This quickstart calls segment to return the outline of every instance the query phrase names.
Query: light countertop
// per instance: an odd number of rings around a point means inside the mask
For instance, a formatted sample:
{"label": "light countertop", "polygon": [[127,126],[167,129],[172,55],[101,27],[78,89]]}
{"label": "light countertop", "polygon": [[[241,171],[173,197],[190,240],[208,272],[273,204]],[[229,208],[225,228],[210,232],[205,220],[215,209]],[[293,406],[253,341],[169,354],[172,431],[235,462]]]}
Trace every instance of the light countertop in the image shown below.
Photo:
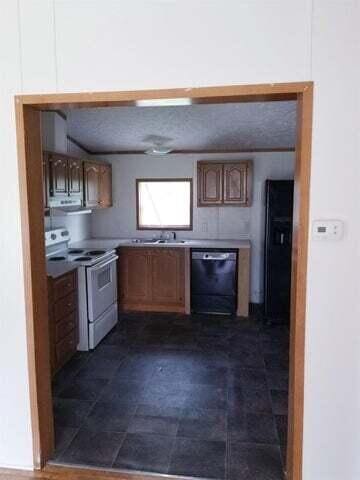
{"label": "light countertop", "polygon": [[[251,248],[251,242],[248,240],[222,240],[200,239],[188,240],[184,243],[169,243],[159,244],[135,243],[129,238],[93,238],[85,240],[71,243],[70,247],[72,248],[95,249],[93,248],[102,249],[115,249],[119,247],[154,248],[220,248],[243,249],[247,249]],[[73,263],[62,261],[57,263],[47,262],[47,275],[53,278],[56,278],[78,268]]]}
{"label": "light countertop", "polygon": [[57,278],[69,272],[77,269],[77,266],[72,263],[66,261],[54,262],[49,262],[48,260],[46,266],[47,270],[47,274],[48,276],[53,278]]}
{"label": "light countertop", "polygon": [[163,248],[222,248],[243,249],[247,249],[251,248],[251,244],[250,240],[238,240],[226,239],[222,240],[202,239],[186,240],[185,243],[165,243],[161,244],[151,243],[134,243],[130,238],[94,238],[76,242],[69,245],[73,248],[114,248],[130,246],[131,247],[143,247],[150,248],[148,247]]}

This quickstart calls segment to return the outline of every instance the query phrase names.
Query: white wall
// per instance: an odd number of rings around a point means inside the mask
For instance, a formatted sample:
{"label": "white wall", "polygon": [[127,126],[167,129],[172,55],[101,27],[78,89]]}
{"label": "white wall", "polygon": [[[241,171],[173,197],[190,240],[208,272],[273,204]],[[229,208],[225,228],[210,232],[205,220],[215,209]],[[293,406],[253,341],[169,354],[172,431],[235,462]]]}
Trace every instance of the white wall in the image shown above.
{"label": "white wall", "polygon": [[0,65],[0,159],[3,183],[3,199],[0,208],[0,339],[0,466],[9,466],[30,467],[33,463],[28,374],[24,296],[24,283],[20,221],[20,209],[15,126],[14,102],[13,95],[21,90],[20,50],[17,27],[18,13],[16,2],[8,2],[0,7]]}
{"label": "white wall", "polygon": [[[178,232],[178,238],[198,238],[229,239],[250,238],[252,243],[251,294],[251,302],[261,303],[263,299],[263,283],[262,279],[263,265],[264,211],[264,183],[267,178],[278,179],[293,179],[295,154],[291,152],[254,154],[250,153],[220,155],[172,155],[156,157],[145,155],[109,155],[102,157],[107,161],[111,161],[113,168],[113,207],[92,214],[92,237],[148,237],[157,232],[137,231],[136,226],[136,178],[193,178],[194,197],[193,220],[193,231]],[[197,177],[196,173],[197,163],[199,159],[216,160],[253,159],[253,199],[252,206],[247,208],[231,207],[215,207],[197,208]]]}
{"label": "white wall", "polygon": [[[67,154],[82,158],[86,158],[87,154],[67,139],[67,121],[59,115],[53,112],[44,112],[41,117],[42,139],[42,144],[43,150],[59,153]],[[61,227],[68,228],[72,242],[79,241],[90,237],[91,231],[91,214],[70,216],[47,216],[44,218],[45,228],[50,229]]]}
{"label": "white wall", "polygon": [[108,0],[86,0],[79,2],[67,0],[4,0],[0,7],[1,108],[0,112],[2,173],[7,180],[2,191],[3,200],[0,215],[2,242],[7,248],[0,249],[0,266],[4,274],[0,276],[1,316],[0,376],[3,388],[0,398],[0,464],[27,467],[32,462],[25,332],[25,322],[19,217],[19,202],[14,127],[13,96],[15,92],[60,92],[82,90],[128,90],[132,89],[315,80],[314,130],[310,220],[325,217],[336,217],[344,220],[346,227],[344,239],[338,243],[318,243],[310,239],[307,308],[304,437],[304,480],[354,480],[360,478],[360,459],[358,452],[360,426],[359,391],[360,288],[358,277],[360,262],[357,244],[360,232],[358,209],[359,161],[359,101],[353,97],[359,94],[359,32],[360,16],[358,0],[240,0],[196,2],[189,0],[126,0],[119,2]]}

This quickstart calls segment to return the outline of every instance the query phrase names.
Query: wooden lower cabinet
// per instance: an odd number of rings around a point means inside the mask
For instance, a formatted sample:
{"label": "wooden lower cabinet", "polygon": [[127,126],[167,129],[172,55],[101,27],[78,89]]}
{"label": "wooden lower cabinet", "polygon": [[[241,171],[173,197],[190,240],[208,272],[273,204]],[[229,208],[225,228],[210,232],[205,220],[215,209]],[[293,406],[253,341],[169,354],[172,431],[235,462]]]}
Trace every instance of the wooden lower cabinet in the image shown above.
{"label": "wooden lower cabinet", "polygon": [[179,312],[185,312],[185,259],[184,250],[179,248],[158,248],[128,247],[118,249],[119,256],[118,269],[119,307],[123,310]]}
{"label": "wooden lower cabinet", "polygon": [[119,250],[118,273],[118,287],[120,294],[120,301],[124,306],[132,305],[151,304],[151,266],[150,257],[151,253],[149,250],[141,248],[124,248]]}
{"label": "wooden lower cabinet", "polygon": [[49,316],[50,352],[52,376],[76,353],[78,341],[78,304],[77,281],[77,272],[74,270],[55,279],[48,277],[48,294]]}
{"label": "wooden lower cabinet", "polygon": [[157,305],[167,305],[182,306],[184,303],[184,259],[183,250],[177,249],[168,250],[163,249],[153,254],[151,258],[151,272],[152,276],[151,280],[152,288],[152,301]]}

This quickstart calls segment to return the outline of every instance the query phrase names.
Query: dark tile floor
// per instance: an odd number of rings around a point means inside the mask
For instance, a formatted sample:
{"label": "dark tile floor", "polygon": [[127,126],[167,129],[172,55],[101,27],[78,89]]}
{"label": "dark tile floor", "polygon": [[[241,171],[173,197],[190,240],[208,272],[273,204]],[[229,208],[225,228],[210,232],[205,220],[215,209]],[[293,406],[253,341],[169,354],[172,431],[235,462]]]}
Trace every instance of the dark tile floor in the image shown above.
{"label": "dark tile floor", "polygon": [[103,341],[94,352],[77,354],[56,376],[53,384],[56,445],[54,461],[62,463],[232,480],[282,480],[287,427],[288,355],[288,329],[283,326],[265,326],[256,317],[245,320],[223,316],[195,315],[189,317],[173,314],[127,314],[121,316],[119,324]]}

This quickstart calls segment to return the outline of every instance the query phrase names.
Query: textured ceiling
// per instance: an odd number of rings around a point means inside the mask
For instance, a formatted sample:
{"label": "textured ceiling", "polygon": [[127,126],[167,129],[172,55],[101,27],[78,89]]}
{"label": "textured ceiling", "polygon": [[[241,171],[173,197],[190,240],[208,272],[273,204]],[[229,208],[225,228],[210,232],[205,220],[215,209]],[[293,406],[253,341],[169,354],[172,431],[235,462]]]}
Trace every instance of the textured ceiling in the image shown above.
{"label": "textured ceiling", "polygon": [[93,151],[144,150],[156,143],[159,136],[159,142],[176,150],[223,150],[270,149],[294,147],[296,126],[296,101],[279,102],[272,102],[164,107],[123,107],[70,110],[66,112],[68,119],[68,134],[89,149]]}

